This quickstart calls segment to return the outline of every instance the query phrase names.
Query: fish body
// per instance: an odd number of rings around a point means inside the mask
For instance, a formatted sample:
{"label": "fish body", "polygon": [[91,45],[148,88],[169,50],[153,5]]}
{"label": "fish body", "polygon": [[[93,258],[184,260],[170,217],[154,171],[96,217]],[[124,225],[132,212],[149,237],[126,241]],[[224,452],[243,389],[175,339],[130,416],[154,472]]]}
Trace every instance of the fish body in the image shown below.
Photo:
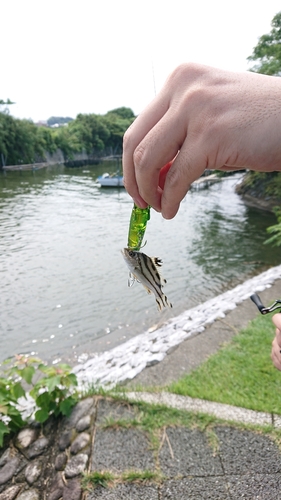
{"label": "fish body", "polygon": [[166,282],[162,277],[159,271],[159,266],[160,268],[163,262],[159,259],[154,257],[150,257],[143,253],[129,248],[123,248],[122,254],[130,272],[128,285],[132,286],[135,280],[139,282],[144,286],[148,293],[153,293],[160,311],[165,307],[172,307],[172,304],[168,300],[162,289]]}

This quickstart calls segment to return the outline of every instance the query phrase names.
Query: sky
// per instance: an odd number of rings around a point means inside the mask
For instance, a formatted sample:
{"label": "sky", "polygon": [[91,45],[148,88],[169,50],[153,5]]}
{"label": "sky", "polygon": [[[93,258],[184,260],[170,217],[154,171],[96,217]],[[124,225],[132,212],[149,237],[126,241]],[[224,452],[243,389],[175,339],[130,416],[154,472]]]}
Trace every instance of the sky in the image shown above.
{"label": "sky", "polygon": [[161,88],[170,72],[180,63],[191,61],[233,71],[246,71],[250,66],[247,60],[260,36],[270,31],[272,18],[281,9],[279,0],[270,0],[259,2],[255,0],[236,0],[231,2],[224,0],[35,0],[1,0],[0,53],[0,100],[10,98],[15,104],[9,108],[14,117],[30,119],[34,121],[46,120],[51,116],[68,116],[75,118],[78,113],[92,113],[103,114],[112,109],[123,106],[132,108],[135,114],[139,114]]}

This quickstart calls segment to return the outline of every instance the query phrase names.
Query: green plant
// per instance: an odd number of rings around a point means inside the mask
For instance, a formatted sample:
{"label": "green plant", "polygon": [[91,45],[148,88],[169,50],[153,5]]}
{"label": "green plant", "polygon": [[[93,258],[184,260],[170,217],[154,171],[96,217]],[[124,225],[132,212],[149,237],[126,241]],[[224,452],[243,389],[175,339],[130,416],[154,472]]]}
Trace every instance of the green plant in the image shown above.
{"label": "green plant", "polygon": [[[0,379],[0,448],[3,444],[3,439],[4,435],[17,430],[27,423],[22,418],[20,411],[17,406],[20,398],[26,396],[26,392],[31,385],[29,394],[34,400],[34,404],[37,408],[34,416],[36,421],[43,423],[48,419],[51,414],[56,416],[63,415],[69,416],[72,408],[76,403],[78,399],[78,394],[76,389],[77,383],[77,378],[75,374],[71,373],[71,366],[64,364],[53,366],[49,366],[44,363],[38,358],[17,355],[13,361],[9,360],[5,361],[3,365],[10,365],[4,371],[4,375]],[[38,379],[34,382],[34,378]]]}
{"label": "green plant", "polygon": [[25,423],[22,418],[20,412],[16,407],[17,399],[17,383],[9,383],[6,379],[1,377],[0,380],[0,448],[3,444],[4,435],[16,431],[24,425]]}
{"label": "green plant", "polygon": [[104,488],[108,487],[108,483],[114,481],[115,477],[111,472],[105,471],[103,472],[96,471],[89,473],[85,474],[82,480],[82,486],[84,489],[89,487],[88,486],[89,484],[95,487],[100,486]]}
{"label": "green plant", "polygon": [[274,207],[274,212],[277,218],[277,224],[268,227],[267,230],[268,234],[274,234],[263,243],[267,244],[272,244],[276,246],[281,246],[281,208],[279,207]]}

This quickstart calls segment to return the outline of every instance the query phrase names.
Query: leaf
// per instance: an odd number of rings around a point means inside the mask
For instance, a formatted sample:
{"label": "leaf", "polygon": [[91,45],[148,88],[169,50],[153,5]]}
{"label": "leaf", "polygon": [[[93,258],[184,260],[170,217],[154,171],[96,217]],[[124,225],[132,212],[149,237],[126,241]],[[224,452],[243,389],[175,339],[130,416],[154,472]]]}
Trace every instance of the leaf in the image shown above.
{"label": "leaf", "polygon": [[48,419],[49,415],[48,411],[42,409],[38,409],[40,410],[36,411],[35,416],[36,421],[43,423]]}
{"label": "leaf", "polygon": [[51,397],[49,393],[47,392],[45,392],[41,394],[36,398],[36,405],[40,408],[47,410],[49,410],[50,403],[51,401]]}
{"label": "leaf", "polygon": [[20,373],[23,379],[29,384],[33,383],[32,382],[32,379],[35,372],[35,368],[32,366],[27,366],[21,370],[20,369]]}
{"label": "leaf", "polygon": [[0,403],[0,414],[3,413],[1,414],[7,415],[8,413],[8,408],[7,404],[3,404],[1,405]]}
{"label": "leaf", "polygon": [[61,380],[61,376],[55,376],[48,379],[44,379],[44,383],[50,392],[52,392],[59,384],[60,386]]}
{"label": "leaf", "polygon": [[15,383],[12,389],[12,392],[16,400],[17,400],[21,397],[26,397],[26,393],[24,389],[22,387],[20,382],[16,382],[18,383]]}
{"label": "leaf", "polygon": [[5,425],[1,420],[0,423],[0,449],[3,445],[3,438],[5,434],[9,434],[10,432],[10,430],[7,425]]}
{"label": "leaf", "polygon": [[19,411],[12,407],[10,407],[8,414],[11,419],[9,423],[9,428],[14,432],[15,432],[20,428],[21,428],[25,425],[25,421],[23,421],[23,420],[19,412]]}
{"label": "leaf", "polygon": [[76,401],[74,398],[70,397],[62,401],[61,402],[59,405],[60,412],[67,417],[70,416],[71,410],[76,403]]}
{"label": "leaf", "polygon": [[71,373],[67,376],[68,381],[69,379],[70,385],[76,386],[78,385],[77,376],[75,374]]}

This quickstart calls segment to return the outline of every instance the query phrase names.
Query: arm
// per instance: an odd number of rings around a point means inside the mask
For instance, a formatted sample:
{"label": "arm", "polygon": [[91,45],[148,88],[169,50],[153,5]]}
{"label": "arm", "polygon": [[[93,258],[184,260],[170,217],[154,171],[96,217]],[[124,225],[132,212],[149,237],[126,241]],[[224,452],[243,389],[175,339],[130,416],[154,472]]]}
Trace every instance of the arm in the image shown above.
{"label": "arm", "polygon": [[[196,64],[183,64],[174,70],[167,80],[162,90],[134,122],[124,136],[123,163],[125,186],[137,205],[142,208],[151,205],[167,219],[174,218],[181,202],[193,181],[201,176],[206,168],[230,170],[245,168],[262,171],[281,170],[281,78],[262,75],[249,72],[241,73],[234,73]],[[161,168],[173,159],[172,166]]]}

